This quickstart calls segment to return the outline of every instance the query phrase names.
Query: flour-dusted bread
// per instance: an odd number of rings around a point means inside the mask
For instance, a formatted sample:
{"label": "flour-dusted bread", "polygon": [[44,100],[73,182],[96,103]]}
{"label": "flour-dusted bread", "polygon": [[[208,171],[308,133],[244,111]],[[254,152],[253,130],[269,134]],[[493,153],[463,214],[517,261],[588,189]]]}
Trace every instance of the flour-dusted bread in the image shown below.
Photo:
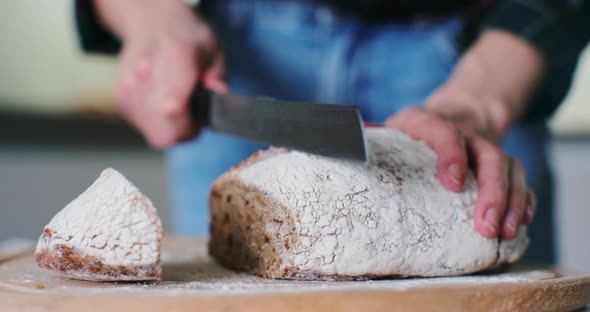
{"label": "flour-dusted bread", "polygon": [[435,167],[436,156],[431,149],[399,132],[383,128],[366,129],[369,153],[368,164],[327,158],[294,151],[272,149],[257,153],[237,167],[222,175],[214,184],[210,193],[211,235],[209,246],[210,254],[222,264],[230,268],[272,278],[319,279],[358,279],[389,276],[442,276],[472,273],[516,261],[525,251],[528,241],[524,226],[515,240],[486,239],[475,230],[472,217],[477,191],[476,182],[470,173],[464,192],[456,193],[445,190],[437,179]]}
{"label": "flour-dusted bread", "polygon": [[120,173],[113,169],[109,168],[103,171],[98,179],[85,191],[58,213],[45,228],[38,242],[35,257],[39,266],[77,279],[100,281],[140,281],[161,279],[162,273],[160,258],[160,247],[162,235],[161,221],[151,201]]}

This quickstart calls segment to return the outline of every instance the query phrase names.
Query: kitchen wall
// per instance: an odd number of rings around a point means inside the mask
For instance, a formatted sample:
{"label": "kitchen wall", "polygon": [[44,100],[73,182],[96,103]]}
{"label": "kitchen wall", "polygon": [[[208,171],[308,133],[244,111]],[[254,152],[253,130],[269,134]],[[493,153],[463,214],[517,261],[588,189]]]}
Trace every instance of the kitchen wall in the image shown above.
{"label": "kitchen wall", "polygon": [[551,124],[555,133],[560,136],[574,136],[578,135],[587,137],[590,136],[590,46],[588,46],[580,59],[575,79],[572,88],[564,102],[560,107],[553,119]]}
{"label": "kitchen wall", "polygon": [[97,146],[87,146],[83,148],[71,146],[64,146],[57,143],[50,146],[40,146],[16,144],[0,144],[0,241],[16,237],[20,238],[35,239],[40,235],[44,227],[58,211],[84,191],[98,176],[104,168],[111,167],[118,169],[150,198],[158,209],[165,230],[170,233],[171,229],[166,173],[163,160],[160,154],[151,152],[144,148],[128,148]]}
{"label": "kitchen wall", "polygon": [[110,93],[116,68],[114,59],[102,57],[83,55],[77,47],[73,25],[71,1],[61,0],[6,0],[0,2],[0,108],[49,113],[61,113],[74,110],[97,108],[102,109],[106,103],[112,103]]}
{"label": "kitchen wall", "polygon": [[[75,38],[72,16],[72,2],[64,0],[20,0],[0,2],[0,37],[3,41],[0,45],[0,108],[58,113],[81,110],[89,107],[93,109],[112,109],[112,100],[110,94],[116,69],[116,62],[113,58],[85,55],[79,51]],[[558,134],[590,134],[590,123],[588,119],[590,113],[590,71],[589,52],[587,51],[572,92],[551,123]]]}
{"label": "kitchen wall", "polygon": [[[116,69],[114,59],[83,55],[78,51],[72,29],[71,2],[62,0],[0,1],[0,105],[0,116],[4,112],[15,112],[55,115],[67,115],[73,112],[112,111],[113,103],[110,93]],[[93,145],[93,136],[88,136],[86,144],[68,143],[58,137],[48,138],[44,145],[34,138],[37,123],[29,120],[25,124],[3,129],[30,129],[22,142],[10,138],[18,138],[20,133],[0,134],[0,240],[15,237],[35,238],[53,215],[87,186],[104,166],[112,166],[120,169],[152,198],[161,211],[166,229],[170,228],[166,173],[162,155],[147,148],[138,137],[130,136],[129,141],[119,145],[106,143]],[[590,193],[587,188],[590,183],[590,63],[590,53],[586,51],[572,91],[552,122],[556,135],[552,151],[555,159],[555,167],[559,187],[558,212],[561,264],[590,274],[590,247],[586,238],[590,233],[587,223],[590,218]],[[120,133],[132,133],[131,129],[120,126]]]}

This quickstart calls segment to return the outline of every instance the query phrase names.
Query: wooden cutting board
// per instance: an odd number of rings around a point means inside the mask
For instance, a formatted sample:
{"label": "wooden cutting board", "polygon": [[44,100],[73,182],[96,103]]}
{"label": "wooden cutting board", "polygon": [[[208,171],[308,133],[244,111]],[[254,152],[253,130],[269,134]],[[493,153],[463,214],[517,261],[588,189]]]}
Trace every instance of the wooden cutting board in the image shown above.
{"label": "wooden cutting board", "polygon": [[586,306],[590,298],[590,277],[569,273],[548,267],[522,264],[514,266],[507,270],[460,277],[399,279],[341,282],[271,280],[223,269],[207,256],[206,238],[166,238],[163,245],[164,280],[159,282],[125,283],[101,283],[72,280],[38,268],[34,262],[32,252],[0,262],[0,311],[105,311],[114,312],[143,311],[259,311],[263,310],[298,311],[364,311],[371,310],[394,311],[569,311]]}

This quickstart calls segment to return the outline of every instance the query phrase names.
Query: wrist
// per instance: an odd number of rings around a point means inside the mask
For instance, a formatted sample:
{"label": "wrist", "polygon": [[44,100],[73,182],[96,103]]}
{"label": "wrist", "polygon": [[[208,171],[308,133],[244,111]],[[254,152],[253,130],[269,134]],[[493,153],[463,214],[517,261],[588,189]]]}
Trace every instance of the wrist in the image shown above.
{"label": "wrist", "polygon": [[494,142],[500,142],[507,129],[514,120],[514,112],[510,109],[515,106],[503,93],[501,89],[491,75],[489,66],[476,51],[470,50],[463,57],[448,81],[431,95],[426,104],[427,108],[432,110],[448,119],[455,121],[468,130],[473,130]]}
{"label": "wrist", "polygon": [[510,124],[520,119],[526,108],[532,95],[535,91],[544,74],[545,64],[544,58],[540,51],[525,41],[507,32],[495,30],[489,30],[484,32],[469,54],[482,69],[483,77],[480,81],[484,83],[481,87],[489,91],[489,95],[495,97],[502,106],[491,112],[504,116],[504,121]]}
{"label": "wrist", "polygon": [[469,133],[475,132],[493,142],[497,143],[501,141],[511,122],[507,107],[504,100],[491,92],[480,92],[466,88],[465,84],[458,84],[448,83],[432,94],[426,103],[426,108],[447,119],[452,121]]}
{"label": "wrist", "polygon": [[92,0],[96,11],[96,13],[103,25],[121,39],[125,39],[131,24],[136,19],[137,11],[141,9],[141,1],[133,0],[118,1],[116,0]]}
{"label": "wrist", "polygon": [[475,45],[464,54],[448,81],[439,89],[434,92],[426,103],[428,108],[449,119],[458,120],[479,132],[495,142],[500,142],[509,126],[518,120],[526,108],[530,96],[536,87],[543,74],[543,60],[540,53],[523,41],[509,34],[497,31],[488,31],[482,35]]}

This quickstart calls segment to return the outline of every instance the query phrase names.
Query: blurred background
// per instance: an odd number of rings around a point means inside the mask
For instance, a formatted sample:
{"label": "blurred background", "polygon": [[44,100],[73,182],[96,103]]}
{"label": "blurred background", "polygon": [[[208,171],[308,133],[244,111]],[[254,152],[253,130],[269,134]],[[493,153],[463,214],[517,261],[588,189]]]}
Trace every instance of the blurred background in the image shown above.
{"label": "blurred background", "polygon": [[[92,183],[103,168],[114,167],[121,171],[154,201],[160,212],[166,230],[170,230],[169,205],[166,171],[161,154],[148,148],[140,136],[116,116],[111,91],[116,71],[116,60],[95,56],[82,55],[77,46],[71,13],[71,1],[42,1],[0,1],[0,111],[0,241],[15,238],[36,239],[50,218]],[[559,256],[561,266],[590,274],[590,245],[587,240],[590,215],[590,72],[590,53],[587,48],[578,68],[574,85],[567,99],[551,122],[555,134],[552,148],[558,191]]]}

